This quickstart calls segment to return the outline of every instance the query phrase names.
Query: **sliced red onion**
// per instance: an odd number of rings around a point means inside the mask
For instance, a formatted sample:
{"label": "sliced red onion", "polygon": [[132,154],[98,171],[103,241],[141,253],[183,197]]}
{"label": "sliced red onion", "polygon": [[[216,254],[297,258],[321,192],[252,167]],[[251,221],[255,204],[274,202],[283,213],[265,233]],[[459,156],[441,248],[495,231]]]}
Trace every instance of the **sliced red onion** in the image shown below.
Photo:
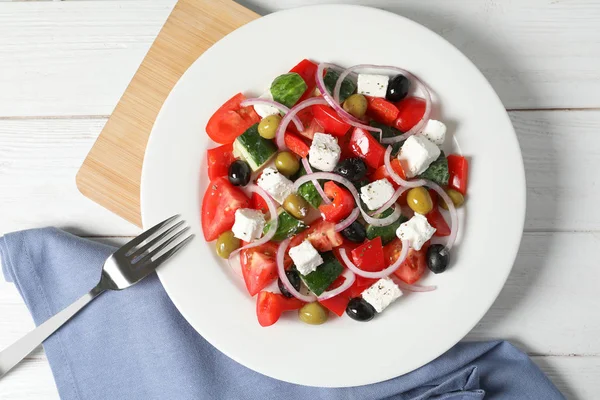
{"label": "sliced red onion", "polygon": [[[283,105],[284,104],[279,103],[274,100],[264,99],[258,98],[260,97],[255,97],[255,98],[243,100],[240,104],[243,108],[244,107],[252,106],[256,104],[261,104],[259,105],[274,107],[283,113],[286,114],[290,112],[290,109]],[[302,132],[304,129],[299,117],[293,116],[292,121],[298,130],[298,132]]]}
{"label": "sliced red onion", "polygon": [[335,232],[339,232],[345,229],[350,226],[353,222],[355,222],[359,215],[360,215],[360,211],[359,207],[356,207],[347,218],[343,220],[336,224],[334,228]]}
{"label": "sliced red onion", "polygon": [[[377,215],[380,214],[395,204],[399,197],[406,191],[410,189],[410,187],[399,187],[388,201],[373,213],[373,215]],[[401,211],[401,207],[396,207],[399,208]]]}
{"label": "sliced red onion", "polygon": [[[314,97],[303,101],[290,109],[281,121],[279,125],[278,129],[276,133],[276,143],[279,149],[282,150],[286,149],[285,140],[285,134],[287,127],[289,124],[299,111],[311,106],[321,104],[327,104],[326,100],[322,98],[318,97]],[[305,128],[301,125],[300,132]]]}
{"label": "sliced red onion", "polygon": [[340,74],[333,91],[333,101],[337,101],[339,104],[339,94],[343,80],[351,73],[357,70],[362,69],[387,70],[394,71],[403,75],[416,84],[416,89],[420,89],[425,100],[426,106],[424,114],[421,120],[407,132],[400,136],[389,138],[384,138],[380,135],[380,142],[386,144],[391,144],[405,140],[412,135],[421,131],[429,119],[431,112],[431,96],[429,90],[425,84],[413,74],[401,68],[393,66],[366,64],[360,64],[351,67],[345,70]]}
{"label": "sliced red onion", "polygon": [[408,254],[409,249],[409,245],[408,241],[402,240],[402,249],[401,253],[396,261],[385,269],[381,271],[377,272],[371,272],[362,270],[355,265],[353,263],[349,258],[344,248],[340,248],[339,252],[342,259],[347,267],[351,270],[357,275],[367,278],[375,279],[379,279],[384,278],[395,272],[406,258]]}
{"label": "sliced red onion", "polygon": [[393,213],[389,216],[385,218],[375,218],[370,215],[360,207],[360,201],[358,192],[354,185],[348,180],[334,173],[324,172],[316,172],[318,173],[308,174],[303,176],[296,180],[294,184],[296,191],[299,186],[308,181],[319,179],[329,180],[337,182],[345,186],[351,193],[365,221],[370,224],[376,226],[387,226],[394,222],[401,216],[400,207],[395,207]]}
{"label": "sliced red onion", "polygon": [[425,185],[433,189],[440,195],[447,205],[449,210],[451,221],[451,232],[448,238],[446,247],[449,251],[453,246],[456,240],[458,231],[458,216],[456,208],[450,197],[448,195],[440,186],[435,183],[431,181],[425,180]]}
{"label": "sliced red onion", "polygon": [[338,287],[330,291],[323,292],[319,297],[318,295],[318,300],[326,300],[334,297],[338,295],[348,289],[354,282],[356,278],[355,274],[350,270],[346,269],[341,276],[345,278],[344,282]]}
{"label": "sliced red onion", "polygon": [[416,292],[428,292],[433,291],[437,289],[437,286],[425,286],[415,285],[409,284],[405,282],[398,278],[393,280],[402,291]]}
{"label": "sliced red onion", "polygon": [[394,170],[391,165],[390,159],[393,148],[390,144],[386,150],[384,158],[384,162],[385,166],[387,172],[396,184],[411,188],[423,186],[425,183],[425,181],[421,179],[417,180],[408,181],[401,178]]}
{"label": "sliced red onion", "polygon": [[285,254],[290,242],[290,239],[286,239],[280,243],[276,256],[276,260],[278,275],[286,289],[296,298],[302,301],[309,303],[314,301],[318,298],[314,294],[304,295],[297,291],[290,282],[285,272],[284,262]]}
{"label": "sliced red onion", "polygon": [[[325,204],[331,204],[331,201],[328,196],[324,193],[323,189],[319,183],[319,182],[315,179],[311,181]],[[313,172],[311,167],[307,159],[306,158],[302,158],[302,164],[307,174],[312,174]]]}
{"label": "sliced red onion", "polygon": [[278,217],[277,208],[273,200],[263,189],[256,185],[250,184],[244,188],[249,192],[258,194],[266,203],[268,207],[271,218],[269,222],[270,226],[268,232],[263,237],[244,246],[232,252],[228,258],[228,262],[231,268],[236,272],[236,268],[232,265],[233,258],[243,250],[253,248],[269,242],[276,232],[278,224]]}

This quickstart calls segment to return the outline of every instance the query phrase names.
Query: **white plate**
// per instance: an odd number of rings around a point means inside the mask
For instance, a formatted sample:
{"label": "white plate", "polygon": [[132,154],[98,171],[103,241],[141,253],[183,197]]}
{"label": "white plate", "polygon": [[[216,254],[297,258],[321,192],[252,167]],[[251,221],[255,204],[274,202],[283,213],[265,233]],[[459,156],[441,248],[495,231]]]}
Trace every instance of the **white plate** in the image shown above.
{"label": "white plate", "polygon": [[[230,34],[202,55],[183,76],[166,101],[155,124],[146,152],[142,178],[142,214],[144,226],[149,226],[175,213],[180,213],[190,222],[197,239],[172,262],[159,271],[160,278],[173,302],[192,326],[220,351],[249,368],[277,379],[305,385],[335,387],[363,385],[385,380],[410,372],[439,356],[465,336],[483,316],[496,298],[510,271],[520,243],[525,211],[525,181],[523,164],[517,140],[510,121],[498,97],[482,75],[465,56],[439,36],[414,22],[381,10],[354,6],[326,5],[300,8],[275,13],[254,21]],[[348,317],[332,318],[322,326],[308,326],[299,321],[294,311],[269,328],[260,327],[255,316],[255,299],[249,297],[240,281],[215,254],[214,244],[203,241],[199,209],[206,186],[206,149],[214,146],[205,133],[206,121],[220,105],[238,91],[259,96],[274,77],[287,71],[303,58],[349,66],[361,63],[396,65],[413,72],[430,86],[436,100],[433,117],[446,122],[453,137],[452,149],[470,157],[470,178],[465,217],[462,213],[458,246],[452,250],[452,268],[440,276],[431,274],[421,283],[438,285],[436,292],[407,295],[369,323],[355,322]]]}

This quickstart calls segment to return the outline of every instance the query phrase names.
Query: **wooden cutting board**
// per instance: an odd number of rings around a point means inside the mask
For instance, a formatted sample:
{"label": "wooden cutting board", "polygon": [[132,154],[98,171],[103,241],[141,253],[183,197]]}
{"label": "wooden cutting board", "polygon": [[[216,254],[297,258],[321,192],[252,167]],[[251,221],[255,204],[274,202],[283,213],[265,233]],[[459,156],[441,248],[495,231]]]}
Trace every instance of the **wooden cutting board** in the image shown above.
{"label": "wooden cutting board", "polygon": [[227,34],[260,16],[230,0],[179,0],[150,49],[85,160],[76,177],[76,184],[82,194],[129,221],[141,227],[140,200],[140,186],[142,166],[147,142],[155,120],[162,105],[179,78],[202,53]]}

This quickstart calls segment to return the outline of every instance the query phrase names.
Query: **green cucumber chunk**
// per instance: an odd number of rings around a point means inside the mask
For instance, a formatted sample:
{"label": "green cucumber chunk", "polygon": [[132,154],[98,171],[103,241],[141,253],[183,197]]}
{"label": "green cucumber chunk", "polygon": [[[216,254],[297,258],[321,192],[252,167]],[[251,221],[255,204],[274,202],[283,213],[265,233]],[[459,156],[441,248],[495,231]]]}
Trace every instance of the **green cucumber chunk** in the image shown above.
{"label": "green cucumber chunk", "polygon": [[[272,240],[277,241],[282,241],[299,233],[303,231],[309,227],[302,221],[295,218],[285,210],[281,209],[280,208],[278,218],[278,224],[276,232]],[[266,235],[269,229],[271,224],[267,223],[263,231]]]}
{"label": "green cucumber chunk", "polygon": [[[357,88],[356,84],[352,80],[345,78],[341,85],[340,92],[340,102],[344,102],[346,98],[347,98],[355,92]],[[324,83],[327,90],[333,96],[333,91],[340,74],[335,71],[328,69],[324,77]]]}
{"label": "green cucumber chunk", "polygon": [[[382,129],[382,133],[381,138],[387,138],[399,136],[403,134],[400,130],[375,121],[371,121],[369,125],[377,128]],[[393,144],[392,156],[396,156],[404,142],[405,141],[401,141]],[[376,139],[376,140],[380,141],[380,136],[378,132],[370,132]],[[387,144],[383,146],[387,148]]]}
{"label": "green cucumber chunk", "polygon": [[[309,181],[301,185],[298,189],[297,194],[306,200],[312,207],[317,208],[321,205],[322,199],[320,195],[312,182]],[[301,166],[298,172],[292,179],[294,181],[303,176],[307,174],[303,166]],[[312,172],[318,172],[315,168]]]}
{"label": "green cucumber chunk", "polygon": [[436,183],[441,186],[447,186],[449,179],[449,173],[448,162],[443,150],[437,160],[430,164],[427,170],[418,176],[418,178],[430,180]]}
{"label": "green cucumber chunk", "polygon": [[274,100],[290,108],[293,107],[302,96],[307,89],[307,85],[299,74],[294,72],[288,73],[279,76],[272,82],[270,91]]}
{"label": "green cucumber chunk", "polygon": [[330,252],[322,253],[321,255],[324,261],[316,270],[305,276],[300,275],[302,280],[309,290],[318,296],[322,294],[341,274],[343,271],[343,267],[331,251]]}
{"label": "green cucumber chunk", "polygon": [[253,171],[256,171],[266,164],[277,152],[277,147],[271,140],[261,137],[258,132],[258,124],[254,124],[246,130],[243,134],[236,138],[234,145],[234,152],[239,155],[249,163]]}
{"label": "green cucumber chunk", "polygon": [[[398,220],[389,225],[381,227],[373,226],[375,225],[368,224],[366,230],[367,238],[371,240],[377,237],[381,237],[382,242],[384,245],[388,243],[393,240],[396,236],[396,231],[400,225],[408,220],[405,216],[401,215]],[[376,218],[384,218],[392,214],[393,210],[391,208],[384,211],[380,214],[373,216]]]}

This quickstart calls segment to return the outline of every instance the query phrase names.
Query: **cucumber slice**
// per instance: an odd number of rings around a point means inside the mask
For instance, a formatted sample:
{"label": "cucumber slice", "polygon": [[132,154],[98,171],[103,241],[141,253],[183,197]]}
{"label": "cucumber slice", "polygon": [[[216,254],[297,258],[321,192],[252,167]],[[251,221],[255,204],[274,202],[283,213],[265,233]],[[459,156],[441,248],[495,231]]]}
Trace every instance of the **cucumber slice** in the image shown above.
{"label": "cucumber slice", "polygon": [[260,136],[258,132],[258,123],[250,127],[234,141],[234,154],[238,154],[248,162],[253,171],[256,171],[263,167],[277,152],[277,147],[273,142]]}
{"label": "cucumber slice", "polygon": [[[356,84],[352,80],[345,78],[341,85],[340,92],[340,102],[344,102],[346,98],[353,94],[357,88]],[[323,80],[324,80],[324,84],[328,92],[332,95],[334,89],[340,74],[335,71],[331,70],[327,70]]]}
{"label": "cucumber slice", "polygon": [[[407,218],[405,216],[401,215],[398,220],[391,224],[383,227],[379,227],[369,224],[366,229],[367,238],[371,240],[377,237],[381,237],[382,242],[384,245],[389,242],[393,240],[396,236],[396,231],[402,223],[407,221]],[[386,210],[380,214],[373,217],[377,218],[384,218],[392,214],[392,208]]]}
{"label": "cucumber slice", "polygon": [[427,170],[418,176],[418,178],[430,180],[436,183],[441,186],[445,186],[448,185],[449,177],[449,171],[448,162],[446,157],[443,150],[437,160],[431,163]]}
{"label": "cucumber slice", "polygon": [[[399,136],[403,134],[400,130],[375,121],[371,121],[369,125],[377,128],[382,129],[382,133],[381,138],[387,138]],[[401,141],[393,144],[392,156],[396,156],[404,142],[405,141]],[[375,132],[370,132],[374,138],[379,141],[380,137],[379,133]],[[387,148],[387,144],[383,146]]]}
{"label": "cucumber slice", "polygon": [[[299,187],[297,193],[299,195],[307,201],[312,207],[317,208],[321,205],[322,199],[312,182],[306,182]],[[305,169],[301,166],[300,170],[292,178],[293,181],[297,180],[300,176],[306,175]],[[314,168],[313,172],[318,172],[318,170]]]}
{"label": "cucumber slice", "polygon": [[[299,233],[303,231],[309,227],[302,221],[295,218],[285,210],[281,209],[280,208],[278,216],[278,224],[276,232],[272,240],[277,241],[282,241]],[[266,233],[270,227],[270,222],[265,227],[263,232]]]}
{"label": "cucumber slice", "polygon": [[343,267],[332,252],[321,253],[324,263],[318,266],[316,270],[305,276],[300,275],[302,280],[309,290],[318,296],[322,294],[341,274],[343,271]]}

